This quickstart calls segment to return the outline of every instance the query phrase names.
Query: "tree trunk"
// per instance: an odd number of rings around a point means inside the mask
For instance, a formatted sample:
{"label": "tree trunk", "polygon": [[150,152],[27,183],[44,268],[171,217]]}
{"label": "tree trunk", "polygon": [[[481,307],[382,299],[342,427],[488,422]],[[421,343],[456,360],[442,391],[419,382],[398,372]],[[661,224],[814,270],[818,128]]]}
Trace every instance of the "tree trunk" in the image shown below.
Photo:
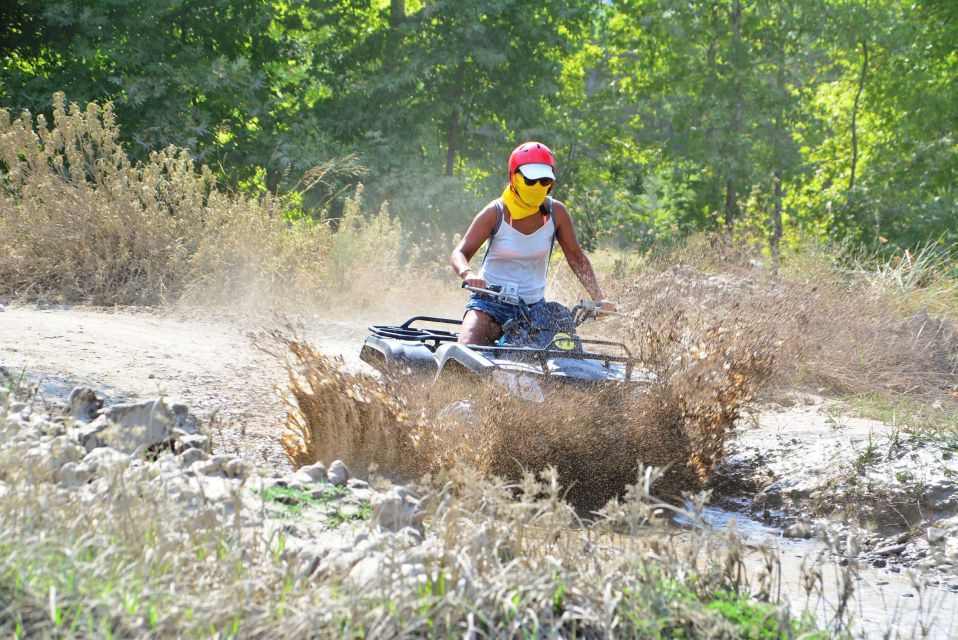
{"label": "tree trunk", "polygon": [[402,43],[402,35],[399,29],[406,17],[405,10],[405,0],[391,0],[388,21],[389,28],[387,33],[386,48],[386,57],[384,61],[384,65],[386,69],[391,69],[395,68],[397,64],[401,64],[399,57]]}
{"label": "tree trunk", "polygon": [[861,41],[862,53],[862,63],[858,85],[854,101],[851,122],[852,154],[851,168],[849,180],[848,189],[850,191],[854,188],[856,175],[858,156],[857,123],[857,118],[861,97],[865,83],[868,66],[868,54],[867,41]]}
{"label": "tree trunk", "polygon": [[[730,19],[732,24],[733,32],[732,54],[731,58],[734,68],[732,80],[731,102],[730,107],[732,116],[727,151],[730,155],[738,154],[740,150],[739,138],[741,99],[741,80],[739,75],[743,67],[741,39],[741,0],[733,0]],[[737,203],[735,181],[737,177],[729,167],[726,182],[725,215],[726,228],[730,231],[740,213]]]}
{"label": "tree trunk", "polygon": [[450,117],[447,135],[447,148],[445,170],[444,175],[448,177],[453,177],[455,164],[458,151],[459,139],[459,112],[457,107],[454,107]]}
{"label": "tree trunk", "polygon": [[733,180],[729,177],[726,181],[725,212],[725,224],[727,229],[731,230],[739,213],[738,209],[736,192]]}
{"label": "tree trunk", "polygon": [[406,16],[405,0],[390,0],[389,25],[391,29],[395,29],[399,27],[404,20]]}
{"label": "tree trunk", "polygon": [[776,88],[779,105],[775,120],[775,126],[773,130],[773,144],[775,168],[773,175],[773,209],[771,215],[771,232],[769,238],[769,246],[773,272],[777,273],[780,260],[780,245],[783,234],[783,205],[782,164],[784,164],[786,132],[786,97],[787,93],[785,77],[786,59],[786,43],[783,39],[778,52],[778,66],[776,76]]}
{"label": "tree trunk", "polygon": [[772,231],[769,240],[769,245],[773,268],[777,269],[780,259],[780,243],[783,233],[783,223],[782,216],[783,208],[782,204],[783,198],[782,173],[780,169],[775,169],[773,180],[774,186],[774,204],[771,217],[772,227]]}

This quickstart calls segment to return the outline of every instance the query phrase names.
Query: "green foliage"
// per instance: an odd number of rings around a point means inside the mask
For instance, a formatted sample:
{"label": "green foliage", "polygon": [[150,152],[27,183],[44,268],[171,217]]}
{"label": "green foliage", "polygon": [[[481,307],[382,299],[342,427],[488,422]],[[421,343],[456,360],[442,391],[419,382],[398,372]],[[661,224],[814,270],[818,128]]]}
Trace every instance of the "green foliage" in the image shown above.
{"label": "green foliage", "polygon": [[317,509],[321,511],[329,527],[335,528],[347,521],[367,519],[373,514],[368,501],[363,501],[358,505],[343,504],[343,499],[351,495],[351,491],[346,488],[325,484],[321,484],[310,491],[289,487],[275,486],[266,488],[259,492],[268,502],[280,505],[288,517],[293,518],[300,517],[310,509]]}
{"label": "green foliage", "polygon": [[786,618],[785,629],[781,623],[778,608],[768,604],[753,602],[737,594],[726,592],[717,592],[712,602],[707,605],[707,609],[718,612],[736,627],[738,637],[749,640],[777,640],[797,635],[810,640],[823,640],[831,636],[816,630],[813,621],[807,618],[796,620]]}
{"label": "green foliage", "polygon": [[[628,245],[715,229],[770,237],[774,249],[807,238],[839,238],[886,253],[940,239],[946,244],[958,240],[958,56],[958,10],[951,0],[786,1],[544,0],[533,5],[515,0],[207,0],[185,3],[178,0],[13,0],[0,9],[0,106],[50,115],[50,95],[65,90],[72,101],[112,101],[127,151],[138,161],[172,143],[213,168],[219,182],[258,196],[265,192],[298,194],[294,217],[341,217],[349,194],[362,179],[372,211],[384,204],[411,229],[459,233],[478,208],[502,189],[506,155],[521,140],[542,139],[556,150],[560,164],[557,196],[569,202],[584,242]],[[321,180],[302,178],[312,167]]]}

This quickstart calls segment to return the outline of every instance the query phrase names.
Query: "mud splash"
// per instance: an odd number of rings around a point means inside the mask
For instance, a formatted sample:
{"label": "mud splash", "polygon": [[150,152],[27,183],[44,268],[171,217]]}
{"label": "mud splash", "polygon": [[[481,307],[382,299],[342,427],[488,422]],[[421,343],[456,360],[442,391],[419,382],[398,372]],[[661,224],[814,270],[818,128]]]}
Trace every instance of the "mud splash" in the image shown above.
{"label": "mud splash", "polygon": [[[583,512],[595,511],[634,482],[639,463],[665,470],[655,489],[662,498],[680,499],[683,492],[700,488],[724,451],[725,436],[756,387],[766,377],[775,353],[735,333],[727,337],[723,328],[708,329],[699,335],[675,330],[675,322],[668,331],[636,324],[633,335],[645,335],[644,361],[654,365],[663,380],[640,394],[619,386],[553,393],[544,404],[535,404],[511,396],[499,387],[468,381],[454,385],[416,386],[401,378],[380,378],[347,371],[340,360],[328,358],[294,333],[275,330],[269,336],[283,356],[289,376],[286,431],[281,442],[294,467],[340,458],[361,474],[373,467],[377,473],[407,480],[465,463],[485,475],[517,481],[524,470],[538,471],[551,466],[558,470],[569,502]],[[465,400],[472,409],[464,419],[450,419],[448,406]]]}

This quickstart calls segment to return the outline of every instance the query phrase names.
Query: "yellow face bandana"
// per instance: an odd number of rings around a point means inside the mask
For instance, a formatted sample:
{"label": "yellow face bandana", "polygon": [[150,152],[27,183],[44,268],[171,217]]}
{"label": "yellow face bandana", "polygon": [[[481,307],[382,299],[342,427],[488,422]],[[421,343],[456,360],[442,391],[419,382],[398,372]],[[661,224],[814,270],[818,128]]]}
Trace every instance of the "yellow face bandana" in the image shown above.
{"label": "yellow face bandana", "polygon": [[523,219],[536,213],[548,194],[550,186],[543,186],[537,182],[530,186],[525,184],[524,178],[517,173],[512,176],[512,183],[503,190],[502,198],[508,208],[513,220]]}

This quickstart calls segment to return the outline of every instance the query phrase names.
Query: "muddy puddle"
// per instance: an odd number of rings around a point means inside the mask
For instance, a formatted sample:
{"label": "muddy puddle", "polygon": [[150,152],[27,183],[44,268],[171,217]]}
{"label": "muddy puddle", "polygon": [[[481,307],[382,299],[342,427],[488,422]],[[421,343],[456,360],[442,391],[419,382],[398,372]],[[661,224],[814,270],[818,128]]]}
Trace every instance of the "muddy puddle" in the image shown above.
{"label": "muddy puddle", "polygon": [[[754,584],[758,575],[767,570],[767,556],[758,550],[763,547],[771,551],[776,563],[777,583],[773,596],[788,604],[792,612],[807,611],[814,615],[819,625],[834,631],[843,629],[856,638],[924,638],[944,640],[958,637],[958,593],[948,582],[914,569],[880,569],[872,566],[865,555],[848,553],[848,549],[837,549],[820,539],[793,539],[784,537],[781,529],[764,524],[745,515],[715,506],[707,506],[701,515],[707,525],[717,530],[726,530],[732,527],[742,536],[747,552],[744,556],[749,581]],[[843,619],[850,622],[836,629],[836,618],[844,605]],[[699,526],[677,516],[676,523],[683,528]]]}
{"label": "muddy puddle", "polygon": [[[63,409],[72,390],[77,387],[86,386],[79,381],[64,375],[24,369],[18,370],[6,367],[0,362],[0,381],[14,388],[19,388],[42,407],[54,409]],[[134,397],[113,388],[102,386],[97,387],[96,392],[104,401],[106,405],[134,401]]]}

